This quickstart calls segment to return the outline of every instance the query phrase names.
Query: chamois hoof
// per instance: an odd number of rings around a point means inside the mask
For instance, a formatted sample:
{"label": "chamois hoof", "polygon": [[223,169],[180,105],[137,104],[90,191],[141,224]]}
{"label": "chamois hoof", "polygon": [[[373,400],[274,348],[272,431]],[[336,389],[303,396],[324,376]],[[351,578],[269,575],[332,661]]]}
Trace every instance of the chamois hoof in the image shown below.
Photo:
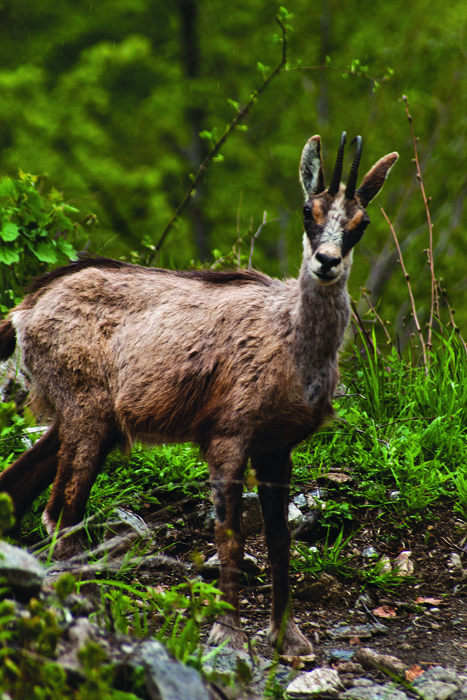
{"label": "chamois hoof", "polygon": [[280,630],[271,627],[268,636],[269,643],[281,653],[290,656],[305,656],[313,653],[313,644],[302,634],[297,626],[293,621],[288,621],[282,640]]}
{"label": "chamois hoof", "polygon": [[229,621],[225,624],[218,622],[214,624],[209,635],[208,644],[212,646],[218,646],[225,642],[227,647],[232,649],[243,650],[248,643],[248,638],[246,634],[236,626],[234,622]]}

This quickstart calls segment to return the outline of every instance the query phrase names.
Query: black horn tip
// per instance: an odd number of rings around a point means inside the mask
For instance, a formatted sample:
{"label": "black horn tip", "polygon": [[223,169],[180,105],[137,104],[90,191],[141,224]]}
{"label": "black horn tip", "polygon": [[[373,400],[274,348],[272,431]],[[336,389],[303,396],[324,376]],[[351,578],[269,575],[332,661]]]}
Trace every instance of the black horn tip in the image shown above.
{"label": "black horn tip", "polygon": [[339,191],[340,181],[342,173],[343,162],[344,156],[344,149],[346,141],[346,132],[344,131],[341,136],[340,141],[336,162],[334,170],[328,190],[329,194],[335,195]]}
{"label": "black horn tip", "polygon": [[358,135],[354,139],[351,144],[352,145],[356,142],[356,150],[353,162],[350,171],[348,182],[345,193],[346,199],[352,200],[355,195],[356,186],[357,182],[358,172],[362,149],[362,137]]}

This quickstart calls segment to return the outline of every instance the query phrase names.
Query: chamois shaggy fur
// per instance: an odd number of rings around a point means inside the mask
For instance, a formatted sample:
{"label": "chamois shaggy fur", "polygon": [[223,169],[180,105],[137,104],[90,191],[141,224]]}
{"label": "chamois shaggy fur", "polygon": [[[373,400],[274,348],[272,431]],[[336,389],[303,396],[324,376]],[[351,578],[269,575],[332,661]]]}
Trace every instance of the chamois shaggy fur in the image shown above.
{"label": "chamois shaggy fur", "polygon": [[[141,267],[103,258],[83,258],[36,279],[23,302],[0,324],[0,360],[11,356],[18,341],[23,363],[33,385],[32,405],[54,421],[49,430],[36,444],[0,475],[0,491],[8,491],[14,502],[17,525],[36,496],[53,482],[52,493],[42,518],[49,531],[81,522],[89,493],[106,455],[116,446],[130,446],[136,439],[158,443],[190,441],[200,444],[208,462],[216,514],[216,541],[221,562],[220,589],[234,609],[213,625],[212,640],[241,648],[246,638],[239,625],[238,590],[244,550],[241,504],[244,472],[249,458],[256,473],[272,576],[272,602],[270,641],[288,654],[309,654],[311,646],[291,618],[289,588],[290,535],[287,520],[292,447],[314,432],[332,413],[331,401],[338,379],[338,352],[350,317],[347,284],[353,249],[370,220],[364,208],[380,189],[398,154],[383,157],[366,175],[358,191],[354,191],[362,140],[357,136],[357,150],[346,189],[340,184],[345,138],[343,134],[330,187],[325,191],[319,135],[306,143],[299,168],[304,195],[304,253],[299,278],[280,281],[254,271],[180,272]],[[74,535],[60,540],[58,556],[67,557],[80,549],[80,542]]]}

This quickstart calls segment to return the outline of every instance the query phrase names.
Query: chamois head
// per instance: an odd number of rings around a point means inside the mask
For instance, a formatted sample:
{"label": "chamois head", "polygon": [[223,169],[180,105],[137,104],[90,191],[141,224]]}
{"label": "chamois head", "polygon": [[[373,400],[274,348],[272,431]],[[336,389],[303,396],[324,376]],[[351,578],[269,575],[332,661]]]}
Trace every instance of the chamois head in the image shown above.
{"label": "chamois head", "polygon": [[350,270],[353,248],[362,236],[370,221],[365,207],[380,191],[391,168],[398,157],[398,153],[392,153],[379,160],[364,177],[360,187],[356,190],[358,171],[362,147],[362,140],[360,136],[356,137],[356,151],[346,187],[340,183],[342,172],[346,132],[341,137],[336,163],[329,187],[325,189],[320,136],[316,135],[309,139],[302,152],[299,175],[305,197],[303,209],[304,227],[304,253],[310,273],[321,285],[329,285],[334,283]]}

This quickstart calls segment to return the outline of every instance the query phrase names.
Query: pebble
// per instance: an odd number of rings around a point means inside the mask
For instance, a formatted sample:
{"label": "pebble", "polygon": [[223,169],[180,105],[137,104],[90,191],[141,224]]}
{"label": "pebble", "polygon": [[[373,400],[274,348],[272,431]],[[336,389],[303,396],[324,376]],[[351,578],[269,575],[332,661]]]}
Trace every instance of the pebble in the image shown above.
{"label": "pebble", "polygon": [[304,494],[300,493],[293,499],[293,503],[300,509],[308,507],[307,506],[307,500]]}
{"label": "pebble", "polygon": [[379,554],[376,549],[372,546],[367,546],[369,547],[365,547],[362,551],[362,556],[366,558],[375,558],[379,556]]}
{"label": "pebble", "polygon": [[293,526],[297,526],[301,524],[303,520],[303,515],[301,511],[294,503],[290,503],[288,509],[288,521],[289,525]]}
{"label": "pebble", "polygon": [[329,660],[336,662],[350,662],[355,655],[355,650],[331,650],[329,653]]}
{"label": "pebble", "polygon": [[458,553],[452,552],[449,559],[447,563],[447,567],[455,571],[461,571],[463,567],[462,568],[462,563],[461,558]]}
{"label": "pebble", "polygon": [[330,698],[334,697],[338,697],[340,691],[345,689],[341,682],[337,671],[326,667],[321,667],[309,672],[301,674],[288,685],[286,691],[288,695],[293,698],[306,698],[312,696],[316,696],[323,695]]}

